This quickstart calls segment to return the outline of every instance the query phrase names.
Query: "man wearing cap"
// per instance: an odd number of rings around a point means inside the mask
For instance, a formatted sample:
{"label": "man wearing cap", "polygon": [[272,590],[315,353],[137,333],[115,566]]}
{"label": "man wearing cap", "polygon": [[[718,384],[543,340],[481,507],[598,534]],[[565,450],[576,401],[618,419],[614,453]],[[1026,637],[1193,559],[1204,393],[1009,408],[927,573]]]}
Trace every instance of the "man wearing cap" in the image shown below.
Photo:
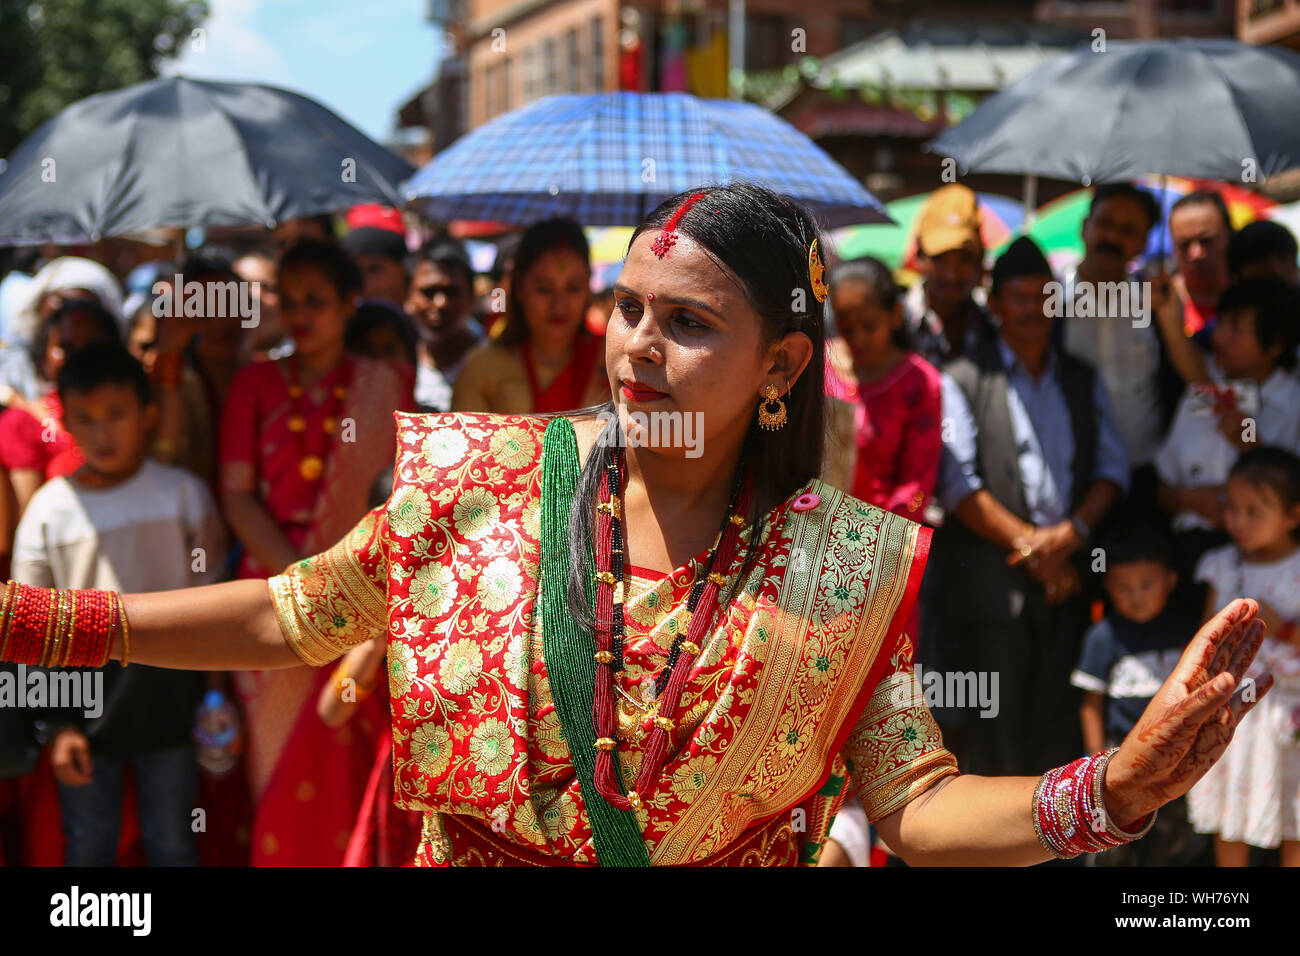
{"label": "man wearing cap", "polygon": [[938,368],[951,358],[968,353],[990,329],[988,314],[976,299],[984,276],[981,216],[975,193],[965,186],[953,183],[935,191],[919,217],[917,235],[917,266],[923,280],[912,287],[905,300],[905,310],[913,340],[919,353]]}
{"label": "man wearing cap", "polygon": [[363,276],[363,297],[370,299],[382,299],[401,309],[406,300],[410,280],[404,264],[408,254],[404,226],[400,214],[393,210],[371,205],[361,205],[349,211],[347,221],[351,229],[341,244],[357,264]]}
{"label": "man wearing cap", "polygon": [[1047,308],[1053,276],[1044,255],[1032,241],[1023,237],[1011,245],[993,268],[989,306],[999,332],[946,366],[943,378],[943,449],[937,491],[948,517],[932,548],[930,572],[937,576],[935,615],[948,643],[944,663],[998,680],[992,706],[964,709],[961,729],[963,770],[979,774],[1030,774],[1079,752],[1078,699],[1069,682],[1089,616],[1080,589],[1091,532],[1128,487],[1128,460],[1101,378],[1087,365],[1053,346],[1053,319]]}

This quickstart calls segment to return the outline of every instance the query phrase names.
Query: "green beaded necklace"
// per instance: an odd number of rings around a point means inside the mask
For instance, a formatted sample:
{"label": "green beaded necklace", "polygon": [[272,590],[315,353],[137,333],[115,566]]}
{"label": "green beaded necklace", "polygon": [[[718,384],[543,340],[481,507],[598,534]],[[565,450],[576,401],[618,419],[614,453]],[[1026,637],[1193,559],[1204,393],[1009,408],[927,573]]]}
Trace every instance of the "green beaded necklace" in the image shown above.
{"label": "green beaded necklace", "polygon": [[[597,790],[594,782],[596,737],[592,717],[597,664],[594,657],[597,647],[594,635],[580,628],[569,613],[566,596],[570,572],[568,520],[581,469],[575,432],[568,418],[552,418],[544,434],[540,532],[541,540],[539,599],[541,605],[543,650],[556,709],[579,782],[600,866],[651,866],[650,859],[634,812],[614,809]],[[589,606],[594,607],[594,557],[588,554],[585,576]]]}

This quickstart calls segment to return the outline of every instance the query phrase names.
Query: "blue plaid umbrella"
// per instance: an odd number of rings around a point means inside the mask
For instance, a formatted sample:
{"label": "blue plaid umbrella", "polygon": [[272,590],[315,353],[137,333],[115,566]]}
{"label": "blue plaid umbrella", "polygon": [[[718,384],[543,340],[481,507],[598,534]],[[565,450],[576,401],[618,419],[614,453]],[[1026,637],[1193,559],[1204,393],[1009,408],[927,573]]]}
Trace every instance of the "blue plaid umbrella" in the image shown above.
{"label": "blue plaid umbrella", "polygon": [[879,201],[803,133],[754,104],[732,101],[703,99],[680,93],[620,93],[549,96],[499,117],[463,137],[416,172],[403,188],[411,207],[436,220],[469,219],[525,224],[561,214],[586,225],[632,225],[667,197],[693,187],[743,180],[758,183],[804,204],[829,228],[858,223],[891,222]]}

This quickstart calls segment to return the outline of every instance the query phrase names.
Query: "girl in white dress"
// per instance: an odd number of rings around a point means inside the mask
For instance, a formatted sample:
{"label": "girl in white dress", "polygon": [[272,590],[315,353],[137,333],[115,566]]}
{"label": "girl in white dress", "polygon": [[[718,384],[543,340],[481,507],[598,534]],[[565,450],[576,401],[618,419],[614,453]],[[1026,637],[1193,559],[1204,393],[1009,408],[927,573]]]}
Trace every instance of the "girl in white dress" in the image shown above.
{"label": "girl in white dress", "polygon": [[1236,594],[1257,599],[1269,633],[1247,677],[1256,677],[1265,670],[1273,672],[1277,685],[1240,724],[1222,759],[1188,792],[1189,818],[1199,832],[1215,833],[1215,859],[1219,866],[1247,866],[1250,845],[1281,849],[1282,865],[1300,866],[1300,549],[1295,536],[1300,524],[1300,458],[1279,448],[1260,447],[1244,453],[1233,467],[1226,488],[1225,525],[1235,543],[1207,552],[1198,563],[1196,578],[1209,584],[1208,608],[1218,608],[1216,602]]}

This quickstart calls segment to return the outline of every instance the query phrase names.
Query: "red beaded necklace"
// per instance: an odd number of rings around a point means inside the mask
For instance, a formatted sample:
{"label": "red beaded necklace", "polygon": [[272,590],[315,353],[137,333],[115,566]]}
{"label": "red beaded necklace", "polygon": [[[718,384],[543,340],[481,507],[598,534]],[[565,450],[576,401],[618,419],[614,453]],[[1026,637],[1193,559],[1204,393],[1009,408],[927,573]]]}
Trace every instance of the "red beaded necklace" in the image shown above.
{"label": "red beaded necklace", "polygon": [[665,763],[682,695],[695,656],[699,654],[706,634],[710,632],[718,609],[720,591],[727,578],[721,570],[729,567],[736,554],[751,491],[751,482],[742,463],[718,537],[704,564],[703,573],[695,579],[687,604],[690,620],[686,633],[678,635],[655,682],[656,693],[661,694],[660,705],[633,790],[625,797],[615,773],[613,754],[616,749],[615,679],[623,672],[624,615],[623,610],[625,568],[622,519],[620,505],[626,471],[625,454],[621,447],[606,467],[601,481],[596,534],[596,606],[597,672],[592,714],[598,749],[594,778],[595,786],[608,803],[621,810],[641,810],[641,794],[648,793]]}
{"label": "red beaded necklace", "polygon": [[298,448],[300,477],[309,482],[318,480],[324,472],[324,459],[329,450],[329,437],[337,430],[339,413],[347,396],[353,373],[353,362],[351,357],[345,355],[343,359],[343,381],[330,390],[329,404],[322,425],[322,431],[326,437],[323,446],[319,439],[310,443],[317,448],[309,451],[305,438],[306,420],[302,406],[304,390],[301,384],[301,377],[297,355],[288,357],[291,376],[288,391],[292,404],[292,411],[287,421],[288,430],[295,435]]}

